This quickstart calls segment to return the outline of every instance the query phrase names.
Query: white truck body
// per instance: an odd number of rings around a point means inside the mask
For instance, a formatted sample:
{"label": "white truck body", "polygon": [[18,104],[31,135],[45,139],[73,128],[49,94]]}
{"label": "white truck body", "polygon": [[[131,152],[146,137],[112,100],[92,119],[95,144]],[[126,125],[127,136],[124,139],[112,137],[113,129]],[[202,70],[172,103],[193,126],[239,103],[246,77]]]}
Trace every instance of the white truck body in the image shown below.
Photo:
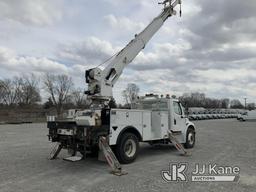
{"label": "white truck body", "polygon": [[[159,98],[155,96],[153,97],[143,97],[138,101],[136,109],[89,109],[80,111],[76,111],[74,117],[62,120],[56,120],[48,122],[49,134],[49,138],[54,142],[58,142],[67,149],[71,149],[74,151],[78,151],[82,154],[86,154],[88,149],[91,150],[98,148],[99,138],[102,136],[106,137],[107,144],[117,149],[116,154],[119,160],[124,163],[129,163],[135,160],[138,150],[139,142],[146,142],[152,144],[167,144],[171,142],[170,137],[170,133],[175,138],[176,142],[183,144],[188,148],[193,148],[195,141],[195,134],[196,132],[194,124],[186,117],[182,105],[178,100],[167,97],[168,98]],[[129,152],[129,146],[131,151]]]}
{"label": "white truck body", "polygon": [[[185,143],[186,139],[186,132],[188,127],[191,126],[194,128],[194,124],[188,120],[185,116],[184,112],[181,105],[178,100],[172,99],[159,99],[165,102],[167,106],[160,110],[156,109],[147,110],[129,109],[111,109],[110,120],[110,128],[109,145],[115,145],[120,134],[123,131],[128,128],[133,128],[137,130],[141,136],[142,141],[145,142],[157,140],[168,139],[168,131],[174,132],[178,134],[176,136],[180,143]],[[178,107],[176,111],[174,108],[174,105]]]}
{"label": "white truck body", "polygon": [[[110,112],[109,135],[109,145],[115,145],[117,142],[119,136],[127,129],[131,128],[136,130],[139,134],[142,142],[151,142],[149,141],[168,139],[168,131],[176,133],[176,137],[180,143],[185,143],[186,139],[186,132],[189,125],[195,129],[194,125],[186,116],[182,106],[178,100],[169,98],[152,98],[148,100],[152,105],[145,107],[148,109],[111,109]],[[87,115],[88,110],[82,111],[77,111],[76,115],[73,120],[78,126],[101,126],[101,122],[99,120],[100,114],[100,110],[95,110],[93,114],[89,116]],[[151,106],[153,105],[157,105],[158,102],[160,106]]]}

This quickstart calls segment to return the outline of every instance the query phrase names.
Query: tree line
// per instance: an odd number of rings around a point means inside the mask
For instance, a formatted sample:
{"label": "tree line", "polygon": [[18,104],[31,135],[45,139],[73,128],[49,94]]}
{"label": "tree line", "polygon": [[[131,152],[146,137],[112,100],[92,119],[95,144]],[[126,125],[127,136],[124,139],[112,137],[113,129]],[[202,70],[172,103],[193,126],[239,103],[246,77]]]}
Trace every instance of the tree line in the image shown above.
{"label": "tree line", "polygon": [[[33,107],[38,106],[47,109],[54,108],[58,114],[62,113],[63,109],[74,108],[83,108],[88,107],[89,103],[82,88],[76,88],[72,79],[70,76],[63,74],[53,74],[47,73],[39,77],[34,74],[12,77],[14,78],[0,79],[0,106],[5,107]],[[191,107],[218,108],[234,108],[241,109],[245,106],[237,99],[230,100],[229,98],[218,99],[206,97],[205,93],[194,92],[196,93],[186,93],[179,97],[179,99],[185,107]],[[110,101],[109,105],[114,108],[116,107],[123,108],[132,108],[136,104],[136,100],[139,95],[140,88],[135,84],[128,84],[126,88],[121,92],[125,102],[124,106],[120,104],[117,105],[114,99]],[[255,103],[249,103],[246,107],[249,109],[255,109]],[[46,94],[48,98],[46,102],[42,103],[42,94]],[[172,97],[177,97],[173,95]]]}
{"label": "tree line", "polygon": [[[34,74],[20,76],[0,80],[0,105],[3,107],[33,107],[38,106],[47,109],[51,108],[55,108],[57,113],[60,114],[62,113],[63,109],[75,107],[75,108],[80,107],[78,108],[86,107],[87,103],[86,98],[83,92],[83,89],[75,87],[72,78],[67,75],[63,74],[53,74],[47,73],[42,76],[38,77]],[[42,104],[42,95],[43,90],[45,94],[46,93],[48,98],[46,102]]]}
{"label": "tree line", "polygon": [[[220,99],[207,97],[205,93],[195,92],[193,93],[184,93],[182,96],[178,97],[179,100],[183,105],[184,106],[188,108],[193,107],[214,108],[219,109],[217,108],[221,108],[228,109],[226,108],[239,109],[244,109],[245,107],[238,99],[234,99],[230,100],[229,98],[224,98]],[[125,103],[124,107],[132,108],[133,105],[136,104],[136,100],[139,95],[139,87],[135,84],[128,84],[126,88],[122,93]],[[246,109],[252,110],[256,109],[255,104],[256,103],[249,103],[247,104],[246,105]],[[178,98],[174,95],[172,95],[173,98]]]}
{"label": "tree line", "polygon": [[[205,97],[207,96],[203,93],[196,92],[194,93],[186,93],[182,95],[179,99],[183,104],[184,105],[188,107],[195,107],[214,108],[223,108],[225,109],[230,108],[237,109],[241,109],[245,108],[243,104],[237,99],[233,99],[231,100],[228,98],[224,98],[220,99]],[[247,107],[249,107],[248,105]]]}
{"label": "tree line", "polygon": [[28,105],[32,105],[36,103],[41,101],[40,91],[39,86],[39,80],[35,75],[31,74],[30,76],[15,77],[11,79],[8,79],[0,80],[0,102],[2,105],[9,106],[13,106],[17,105],[21,106]]}

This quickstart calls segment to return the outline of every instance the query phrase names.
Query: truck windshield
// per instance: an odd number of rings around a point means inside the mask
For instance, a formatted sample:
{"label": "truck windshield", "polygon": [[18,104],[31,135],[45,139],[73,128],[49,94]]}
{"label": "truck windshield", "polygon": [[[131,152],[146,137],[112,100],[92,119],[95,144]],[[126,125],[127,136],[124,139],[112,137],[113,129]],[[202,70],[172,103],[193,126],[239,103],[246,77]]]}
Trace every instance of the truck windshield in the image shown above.
{"label": "truck windshield", "polygon": [[155,100],[146,100],[142,101],[139,103],[137,108],[140,109],[144,109],[157,110],[164,111],[168,110],[168,103],[167,101]]}

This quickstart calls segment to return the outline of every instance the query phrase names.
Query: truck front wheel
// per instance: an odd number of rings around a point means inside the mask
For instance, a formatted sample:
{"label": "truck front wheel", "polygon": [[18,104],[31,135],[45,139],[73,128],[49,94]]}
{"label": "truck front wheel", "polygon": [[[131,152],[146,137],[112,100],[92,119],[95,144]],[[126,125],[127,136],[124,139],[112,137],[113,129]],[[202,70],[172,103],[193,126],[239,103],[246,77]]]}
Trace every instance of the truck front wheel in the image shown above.
{"label": "truck front wheel", "polygon": [[132,163],[136,158],[138,153],[139,147],[139,142],[137,136],[132,133],[125,133],[121,135],[121,137],[118,142],[116,146],[116,155],[118,159],[120,162],[125,164]]}
{"label": "truck front wheel", "polygon": [[189,127],[187,131],[186,138],[186,143],[184,145],[185,148],[193,148],[195,144],[195,131],[191,128]]}

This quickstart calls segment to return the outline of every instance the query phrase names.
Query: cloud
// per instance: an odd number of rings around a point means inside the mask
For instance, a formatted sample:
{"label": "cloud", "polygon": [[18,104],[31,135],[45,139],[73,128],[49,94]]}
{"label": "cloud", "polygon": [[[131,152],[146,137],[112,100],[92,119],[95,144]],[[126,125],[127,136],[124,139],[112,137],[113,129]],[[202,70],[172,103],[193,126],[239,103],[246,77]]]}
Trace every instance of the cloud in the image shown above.
{"label": "cloud", "polygon": [[2,47],[0,47],[0,66],[1,70],[5,70],[8,71],[21,74],[22,73],[30,73],[34,72],[39,73],[47,72],[60,73],[66,73],[68,72],[68,68],[64,65],[55,61],[51,60],[47,58],[39,58],[28,56],[22,56],[16,55],[16,53],[12,50]]}
{"label": "cloud", "polygon": [[121,90],[126,86],[127,82],[132,83],[136,83],[141,89],[140,94],[142,95],[148,93],[164,94],[176,95],[178,96],[184,93],[195,92],[197,91],[206,93],[209,97],[225,98],[227,97],[233,99],[233,98],[240,99],[246,96],[252,101],[256,94],[255,88],[256,84],[255,73],[256,75],[256,70],[242,70],[238,69],[228,70],[212,70],[210,69],[206,71],[196,70],[186,70],[185,72],[178,74],[175,70],[169,69],[154,69],[154,71],[149,70],[141,72],[142,71],[128,71],[133,75],[123,75],[120,80],[114,88],[114,92],[119,102],[121,97]]}
{"label": "cloud", "polygon": [[145,52],[141,52],[131,65],[132,68],[136,70],[143,70],[166,69],[174,68],[178,67],[184,63],[186,59],[182,57],[183,52],[186,50],[190,49],[191,45],[187,42],[182,42],[182,39],[179,43],[175,44],[169,43],[155,44],[152,49],[151,51]]}
{"label": "cloud", "polygon": [[[192,0],[183,2],[183,16],[180,18],[176,16],[169,18],[146,47],[126,69],[114,89],[117,100],[121,101],[121,91],[127,84],[132,82],[140,85],[142,93],[150,92],[175,94],[179,95],[184,92],[197,91],[206,92],[209,96],[224,97],[241,97],[246,96],[255,101],[256,46],[256,5],[255,0],[240,1],[226,0],[227,1],[217,0],[213,2],[209,0]],[[75,78],[80,77],[80,82],[84,81],[84,70],[98,65],[118,51],[132,39],[134,34],[140,32],[163,8],[147,0],[138,1],[134,0],[129,1],[119,0],[107,0],[97,3],[89,3],[85,1],[79,1],[68,3],[63,1],[16,0],[11,1],[3,0],[0,3],[0,42],[3,46],[0,50],[0,68],[1,76],[6,76],[13,72],[17,73],[49,71],[54,72],[68,73]],[[60,25],[51,25],[63,18],[63,14],[68,10],[76,13],[64,18]],[[26,26],[45,26],[32,31]],[[11,42],[5,37],[12,32]],[[19,33],[32,34],[25,38]],[[33,35],[38,41],[35,46]],[[13,50],[2,48],[11,46]],[[17,46],[15,41],[20,42]],[[97,17],[94,15],[97,10]],[[39,55],[34,54],[34,50]]]}
{"label": "cloud", "polygon": [[[201,7],[201,11],[196,14],[188,20],[186,24],[189,29],[198,37],[196,39],[188,39],[193,42],[193,48],[202,50],[206,48],[211,48],[218,47],[225,43],[238,42],[246,40],[255,38],[255,33],[252,32],[255,31],[255,22],[256,14],[255,10],[256,8],[256,4],[254,0],[242,1],[234,1],[230,0],[224,1],[218,0],[213,3],[209,1],[201,0],[195,0],[195,4],[196,3]],[[192,21],[196,21],[196,23]]]}
{"label": "cloud", "polygon": [[113,46],[110,42],[91,36],[93,37],[89,37],[84,40],[80,42],[76,42],[69,44],[62,44],[58,46],[57,55],[57,57],[70,63],[77,64],[79,63],[88,66],[97,65],[107,59],[121,49],[122,48],[118,47]]}
{"label": "cloud", "polygon": [[134,0],[130,0],[128,4],[126,0],[103,0],[103,1],[115,6],[119,6],[132,5],[130,4],[134,5],[138,5],[136,6],[140,5],[144,5],[148,4],[148,1],[146,0],[139,0],[141,1]]}
{"label": "cloud", "polygon": [[55,1],[47,0],[40,1],[42,0],[1,0],[0,5],[0,19],[3,20],[12,20],[28,25],[26,24],[38,26],[50,25],[54,23],[56,21],[61,19],[62,15],[61,10],[60,12],[61,7],[59,3],[59,0]]}
{"label": "cloud", "polygon": [[117,17],[111,14],[104,16],[104,21],[108,24],[113,28],[126,31],[132,31],[132,32],[136,31],[140,32],[141,30],[145,28],[145,24],[141,22],[136,22],[126,17]]}
{"label": "cloud", "polygon": [[[10,78],[14,76],[19,76],[25,74],[31,74],[31,73],[35,74],[39,76],[43,75],[45,73],[62,74],[66,74],[72,77],[76,85],[76,87],[87,87],[84,83],[84,75],[83,75],[86,68],[84,65],[76,64],[68,66],[60,62],[44,57],[23,56],[19,55],[16,54],[15,51],[8,49],[4,47],[0,47],[0,77],[1,79],[6,78]],[[44,91],[42,90],[43,95]]]}

